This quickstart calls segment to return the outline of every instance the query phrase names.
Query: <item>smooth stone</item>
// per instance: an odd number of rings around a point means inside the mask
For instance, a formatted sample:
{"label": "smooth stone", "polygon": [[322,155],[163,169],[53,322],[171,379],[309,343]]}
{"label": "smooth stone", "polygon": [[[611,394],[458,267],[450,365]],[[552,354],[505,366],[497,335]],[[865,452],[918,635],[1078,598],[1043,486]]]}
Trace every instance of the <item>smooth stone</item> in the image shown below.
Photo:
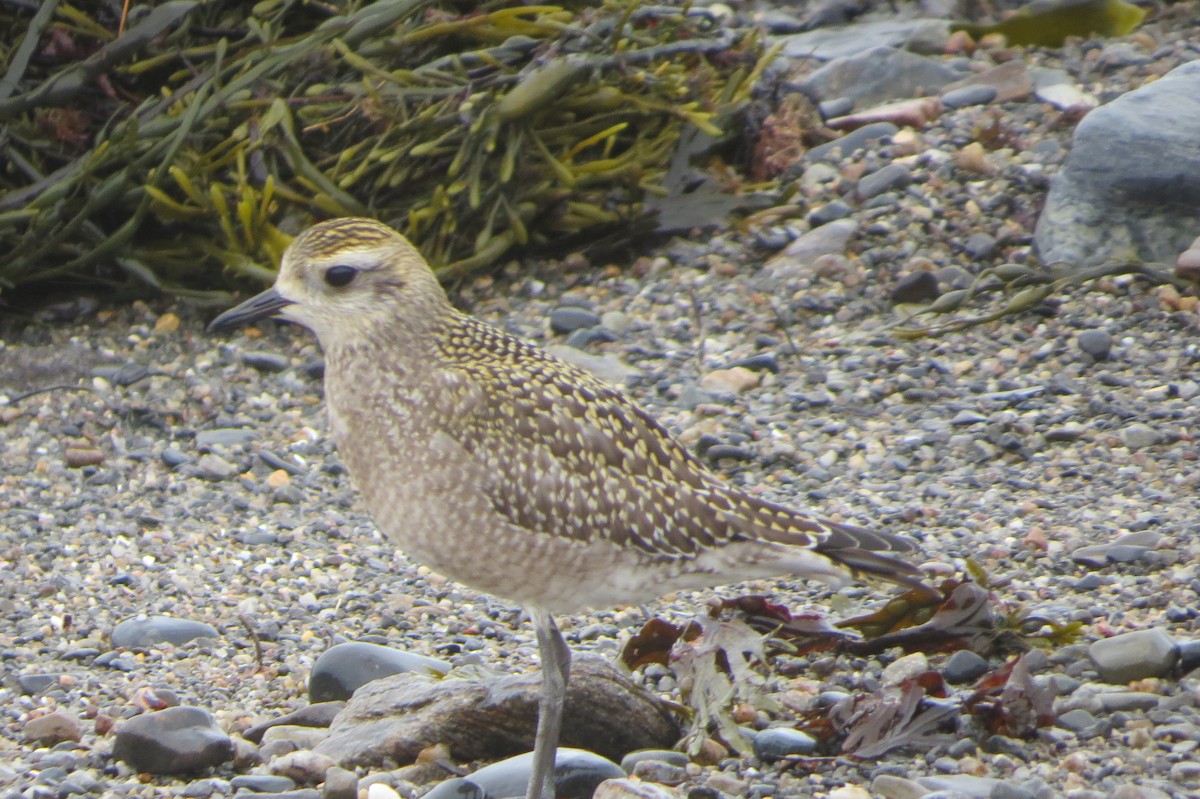
{"label": "smooth stone", "polygon": [[26,721],[22,727],[22,735],[25,740],[44,746],[52,746],[67,741],[79,741],[81,737],[81,729],[78,720],[72,715],[63,711],[56,711]]}
{"label": "smooth stone", "polygon": [[230,479],[240,474],[241,470],[237,465],[233,464],[217,455],[208,453],[201,456],[195,465],[195,474],[202,479],[218,482]]}
{"label": "smooth stone", "polygon": [[21,690],[25,695],[34,696],[39,694],[59,684],[60,675],[54,674],[22,674],[16,676],[16,681]]}
{"label": "smooth stone", "polygon": [[109,635],[113,648],[132,648],[147,647],[162,643],[169,643],[177,646],[199,638],[219,638],[220,634],[214,627],[206,623],[188,619],[165,616],[153,616],[141,618],[129,619],[117,624]]}
{"label": "smooth stone", "polygon": [[241,359],[243,364],[264,373],[276,373],[284,371],[291,365],[287,356],[281,354],[262,352],[247,352],[242,354]]}
{"label": "smooth stone", "polygon": [[825,225],[831,222],[849,217],[854,213],[852,207],[840,200],[835,200],[811,211],[806,218],[810,225],[815,228]]}
{"label": "smooth stone", "polygon": [[757,733],[754,738],[753,749],[755,756],[765,763],[773,762],[791,756],[811,755],[816,751],[818,743],[814,738],[799,730],[787,727],[771,727]]}
{"label": "smooth stone", "polygon": [[1152,693],[1137,691],[1122,691],[1120,692],[1102,693],[1097,696],[1100,705],[1104,712],[1110,713],[1121,711],[1141,711],[1150,710],[1158,707],[1163,697]]}
{"label": "smooth stone", "polygon": [[323,799],[358,799],[358,776],[352,771],[336,767],[326,770],[323,791]]}
{"label": "smooth stone", "polygon": [[930,792],[923,785],[907,778],[890,774],[879,774],[872,779],[871,790],[885,799],[922,799]]}
{"label": "smooth stone", "polygon": [[174,468],[192,462],[193,458],[175,447],[167,447],[161,452],[160,457],[163,463],[170,468]]}
{"label": "smooth stone", "polygon": [[946,91],[941,95],[941,102],[948,109],[958,109],[971,106],[988,104],[997,97],[998,91],[995,86],[987,85],[968,85]]}
{"label": "smooth stone", "polygon": [[970,235],[964,243],[963,248],[967,256],[975,261],[990,259],[995,256],[998,245],[997,240],[989,234],[980,232]]}
{"label": "smooth stone", "polygon": [[328,756],[309,749],[300,749],[285,754],[273,760],[269,765],[271,772],[276,775],[286,777],[301,785],[315,785],[323,781],[326,771],[336,765],[335,761]]}
{"label": "smooth stone", "polygon": [[1161,677],[1170,672],[1179,655],[1175,640],[1161,629],[1154,628],[1126,633],[1097,641],[1089,646],[1088,655],[1103,681],[1114,684],[1125,684],[1131,681],[1151,677]]}
{"label": "smooth stone", "polygon": [[233,777],[230,781],[231,787],[238,790],[242,789],[255,793],[274,793],[289,791],[296,787],[294,781],[286,777],[274,775],[266,775],[254,774],[252,775],[240,775]]}
{"label": "smooth stone", "polygon": [[943,675],[947,682],[954,684],[961,684],[973,681],[987,673],[990,669],[989,663],[981,656],[969,650],[959,650],[950,656],[942,670]]}
{"label": "smooth stone", "polygon": [[1196,639],[1180,642],[1177,647],[1179,655],[1179,663],[1178,661],[1179,672],[1183,675],[1188,675],[1194,670],[1200,667],[1200,639]]}
{"label": "smooth stone", "polygon": [[1109,358],[1112,346],[1112,337],[1107,331],[1100,329],[1091,329],[1083,331],[1077,335],[1076,342],[1080,349],[1097,361],[1104,361]]}
{"label": "smooth stone", "polygon": [[258,439],[259,435],[257,431],[249,428],[216,428],[197,432],[194,440],[197,447],[203,449],[218,446],[224,447],[245,445]]}
{"label": "smooth stone", "polygon": [[576,306],[567,306],[556,307],[549,313],[549,321],[551,329],[557,334],[568,334],[577,330],[599,326],[601,322],[600,316],[588,309]]}
{"label": "smooth stone", "polygon": [[654,749],[644,749],[631,752],[623,757],[619,766],[628,774],[632,774],[635,767],[638,763],[645,761],[657,761],[681,768],[687,766],[690,761],[686,753],[674,750]]}
{"label": "smooth stone", "polygon": [[364,642],[351,642],[336,645],[322,653],[312,667],[308,685],[309,701],[314,704],[349,699],[357,689],[368,682],[399,673],[413,672],[442,677],[452,668],[449,663],[406,651]]}
{"label": "smooth stone", "polygon": [[1128,449],[1135,450],[1153,446],[1161,442],[1161,434],[1154,428],[1142,423],[1135,423],[1121,429],[1120,434],[1122,442]]}
{"label": "smooth stone", "polygon": [[[904,188],[911,182],[912,176],[908,167],[899,163],[890,163],[875,171],[860,178],[855,189],[856,196],[861,200],[866,200],[887,192]],[[931,273],[930,278],[936,282]]]}
{"label": "smooth stone", "polygon": [[[459,780],[452,780],[441,783],[424,795],[421,799],[460,799],[476,796],[498,799],[502,797],[522,797],[526,794],[532,763],[532,751],[487,766]],[[558,748],[555,760],[556,799],[591,799],[597,787],[607,779],[623,778],[627,775],[618,765],[596,754],[580,749]],[[479,792],[473,793],[470,786],[476,787]]]}
{"label": "smooth stone", "polygon": [[191,772],[219,765],[231,759],[234,752],[234,743],[221,729],[212,715],[202,707],[178,706],[136,716],[123,722],[117,729],[114,738],[113,757],[128,764],[138,771],[160,774]]}
{"label": "smooth stone", "polygon": [[1055,722],[1056,726],[1075,732],[1078,732],[1089,728],[1096,724],[1097,720],[1090,712],[1081,708],[1077,708],[1064,713],[1060,714]]}
{"label": "smooth stone", "polygon": [[940,294],[938,283],[936,276],[930,272],[921,270],[909,273],[901,277],[891,291],[891,300],[895,303],[918,303],[936,299]]}

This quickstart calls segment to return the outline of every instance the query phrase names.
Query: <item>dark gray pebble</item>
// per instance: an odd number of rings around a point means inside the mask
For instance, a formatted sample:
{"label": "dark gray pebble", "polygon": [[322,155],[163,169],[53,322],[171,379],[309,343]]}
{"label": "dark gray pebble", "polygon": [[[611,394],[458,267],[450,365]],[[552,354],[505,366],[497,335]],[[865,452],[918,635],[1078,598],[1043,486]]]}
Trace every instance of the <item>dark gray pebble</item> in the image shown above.
{"label": "dark gray pebble", "polygon": [[160,456],[163,463],[170,468],[174,468],[189,463],[193,460],[190,456],[178,449],[173,447],[168,447],[162,451]]}
{"label": "dark gray pebble", "polygon": [[780,369],[777,356],[772,351],[751,356],[728,363],[724,368],[731,368],[740,367],[748,369],[752,371],[768,371],[774,373],[778,373]]}
{"label": "dark gray pebble", "polygon": [[1177,646],[1178,657],[1177,670],[1181,675],[1188,675],[1194,670],[1200,667],[1200,639],[1179,642]]}
{"label": "dark gray pebble", "polygon": [[710,446],[704,451],[704,455],[711,461],[717,461],[723,459],[727,459],[743,461],[750,461],[754,459],[754,452],[746,448],[730,444],[718,443]]}
{"label": "dark gray pebble", "polygon": [[110,635],[113,648],[127,648],[146,647],[161,643],[168,643],[179,645],[198,638],[217,638],[220,634],[215,628],[206,623],[188,619],[164,616],[154,616],[124,620],[115,626]]}
{"label": "dark gray pebble", "polygon": [[612,331],[602,326],[596,326],[580,328],[572,331],[565,340],[566,344],[577,349],[586,349],[590,344],[598,342],[602,343],[615,341],[617,337]]}
{"label": "dark gray pebble", "polygon": [[760,732],[754,737],[753,746],[755,756],[764,762],[773,762],[789,756],[814,754],[818,742],[812,737],[797,729],[785,727],[771,727]]}
{"label": "dark gray pebble", "polygon": [[329,727],[335,717],[345,706],[345,702],[341,701],[326,702],[311,704],[286,715],[258,725],[245,731],[242,737],[254,743],[260,743],[267,729],[279,725],[291,725],[309,727]]}
{"label": "dark gray pebble", "polygon": [[943,106],[949,109],[957,109],[975,105],[981,105],[989,103],[997,97],[998,91],[995,86],[987,85],[970,85],[948,91],[940,97]]}
{"label": "dark gray pebble", "polygon": [[242,363],[264,373],[276,373],[287,369],[290,364],[289,360],[286,356],[274,353],[258,352],[246,352],[241,357]]}
{"label": "dark gray pebble", "polygon": [[17,684],[25,695],[37,695],[57,685],[59,681],[59,675],[53,674],[23,674],[16,677]]}
{"label": "dark gray pebble", "polygon": [[550,326],[555,333],[562,334],[568,334],[576,330],[598,326],[601,318],[591,310],[575,306],[559,306],[551,311],[549,316]]}
{"label": "dark gray pebble", "polygon": [[197,707],[179,706],[137,716],[126,721],[118,727],[114,738],[113,757],[126,763],[139,771],[160,774],[191,772],[219,765],[231,759],[234,752],[233,742],[222,730],[208,711]]}
{"label": "dark gray pebble", "polygon": [[893,288],[891,294],[892,301],[898,303],[917,303],[931,300],[939,297],[939,290],[937,278],[930,272],[924,271],[918,271],[909,273],[901,277]]}
{"label": "dark gray pebble", "polygon": [[836,200],[813,210],[808,214],[807,221],[815,228],[836,220],[847,218],[853,213],[853,209],[846,203],[840,200]]}
{"label": "dark gray pebble", "polygon": [[317,703],[348,699],[356,689],[373,680],[403,672],[417,672],[439,676],[446,674],[452,668],[449,663],[398,649],[362,642],[353,642],[335,645],[319,656],[311,671],[308,687],[310,702]]}
{"label": "dark gray pebble", "polygon": [[1081,331],[1076,340],[1080,349],[1097,361],[1106,361],[1110,356],[1112,344],[1112,337],[1107,331],[1099,329]]}
{"label": "dark gray pebble", "polygon": [[868,200],[884,193],[905,188],[911,181],[911,172],[907,166],[897,163],[891,163],[861,178],[856,186],[855,193],[860,200]]}
{"label": "dark gray pebble", "polygon": [[950,684],[960,684],[973,681],[987,673],[990,667],[987,661],[979,655],[969,650],[958,650],[948,659],[942,670],[943,675]]}
{"label": "dark gray pebble", "polygon": [[849,114],[854,109],[854,99],[845,96],[828,99],[819,103],[818,109],[823,119],[828,119]]}
{"label": "dark gray pebble", "polygon": [[963,246],[965,253],[973,260],[985,260],[994,257],[997,251],[997,240],[989,234],[980,232],[969,236]]}

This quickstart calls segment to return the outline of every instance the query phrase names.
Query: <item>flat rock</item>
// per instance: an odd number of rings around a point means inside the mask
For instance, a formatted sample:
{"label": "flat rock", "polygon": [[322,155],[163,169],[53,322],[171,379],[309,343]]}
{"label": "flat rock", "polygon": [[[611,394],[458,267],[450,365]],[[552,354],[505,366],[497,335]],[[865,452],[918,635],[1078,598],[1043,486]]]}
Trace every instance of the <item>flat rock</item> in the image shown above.
{"label": "flat rock", "polygon": [[151,616],[142,618],[128,619],[117,624],[109,635],[113,648],[129,648],[146,647],[162,643],[180,645],[199,638],[217,638],[221,635],[214,627],[206,623],[189,619],[164,616]]}
{"label": "flat rock", "polygon": [[936,94],[944,85],[960,79],[960,73],[940,61],[893,47],[878,47],[855,55],[836,58],[809,75],[799,84],[808,94],[821,100],[846,97],[853,100],[856,106],[865,107],[889,101]]}
{"label": "flat rock", "polygon": [[[315,749],[330,756],[343,768],[386,766],[411,763],[432,741],[446,744],[457,761],[488,760],[529,751],[533,744],[541,673],[534,672],[516,675],[494,675],[477,679],[450,677],[440,679],[417,673],[397,674],[360,687],[335,720],[329,737]],[[577,654],[573,661],[564,711],[562,743],[567,746],[583,747],[617,761],[631,750],[672,746],[679,737],[678,726],[667,705],[632,682],[602,658]]]}

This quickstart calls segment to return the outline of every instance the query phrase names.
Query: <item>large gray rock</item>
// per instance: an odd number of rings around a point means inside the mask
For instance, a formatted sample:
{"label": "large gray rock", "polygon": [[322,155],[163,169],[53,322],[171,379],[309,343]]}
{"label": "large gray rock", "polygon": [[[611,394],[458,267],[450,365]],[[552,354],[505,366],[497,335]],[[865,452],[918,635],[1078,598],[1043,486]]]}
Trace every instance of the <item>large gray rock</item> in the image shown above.
{"label": "large gray rock", "polygon": [[[541,680],[540,671],[515,675],[492,675],[474,679],[451,676],[439,679],[422,674],[404,673],[367,683],[357,690],[331,726],[330,734],[315,750],[331,757],[343,768],[391,766],[412,763],[423,749],[435,743],[446,743],[456,761],[493,760],[531,750],[537,718],[537,698]],[[562,745],[587,749],[614,760],[633,750],[674,745],[679,735],[678,726],[666,704],[633,683],[602,658],[577,654],[573,660],[564,711]]]}
{"label": "large gray rock", "polygon": [[1071,151],[1063,170],[1055,177],[1035,234],[1035,244],[1043,262],[1090,266],[1113,260],[1136,260],[1174,264],[1177,255],[1186,249],[1200,227],[1200,59],[1176,68],[1159,80],[1128,93],[1088,114],[1075,131]]}

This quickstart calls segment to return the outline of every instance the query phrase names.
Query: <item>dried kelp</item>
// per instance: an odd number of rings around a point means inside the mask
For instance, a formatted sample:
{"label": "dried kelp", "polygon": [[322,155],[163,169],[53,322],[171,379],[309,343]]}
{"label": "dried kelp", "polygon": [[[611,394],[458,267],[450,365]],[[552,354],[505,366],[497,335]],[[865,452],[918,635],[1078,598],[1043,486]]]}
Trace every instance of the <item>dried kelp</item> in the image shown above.
{"label": "dried kelp", "polygon": [[352,214],[372,215],[407,232],[444,276],[490,265],[516,246],[629,230],[649,195],[662,192],[666,170],[686,130],[716,136],[743,105],[765,59],[757,39],[716,24],[706,12],[681,6],[611,2],[570,6],[444,3],[410,0],[329,4],[266,0],[256,4],[172,0],[133,18],[122,35],[110,4],[46,2],[33,14],[0,4],[0,23],[24,36],[10,45],[0,89],[0,149],[8,166],[0,176],[0,242],[11,255],[0,265],[0,290],[52,278],[132,281],[170,291],[220,286],[220,271],[265,281],[292,233],[321,217]]}

